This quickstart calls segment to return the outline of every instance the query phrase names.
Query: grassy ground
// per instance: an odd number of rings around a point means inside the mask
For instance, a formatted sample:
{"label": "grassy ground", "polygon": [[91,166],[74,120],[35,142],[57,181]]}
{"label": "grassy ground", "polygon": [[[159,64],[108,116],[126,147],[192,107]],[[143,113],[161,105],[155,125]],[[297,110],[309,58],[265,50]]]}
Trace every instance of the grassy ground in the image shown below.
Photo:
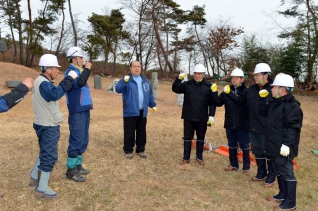
{"label": "grassy ground", "polygon": [[[149,159],[142,159],[135,155],[132,160],[126,160],[122,149],[123,141],[123,128],[121,95],[106,92],[107,87],[111,85],[113,78],[102,78],[103,90],[93,89],[94,80],[90,77],[89,82],[92,88],[92,95],[94,102],[94,110],[90,111],[93,119],[90,129],[90,140],[89,147],[84,156],[84,161],[83,165],[91,170],[85,183],[76,183],[65,178],[68,139],[67,110],[64,97],[59,101],[65,119],[61,126],[61,135],[59,143],[59,160],[56,164],[51,176],[50,187],[59,193],[59,199],[51,201],[34,199],[33,188],[28,186],[29,173],[38,155],[37,137],[32,127],[33,117],[33,112],[31,104],[31,93],[19,104],[7,113],[1,114],[0,131],[0,188],[6,195],[0,199],[0,210],[65,210],[69,211],[88,210],[156,210],[160,211],[207,210],[270,210],[277,204],[265,201],[266,196],[276,194],[278,190],[277,185],[269,189],[265,189],[261,183],[253,183],[250,178],[256,174],[256,167],[252,166],[250,176],[243,175],[241,170],[236,172],[223,172],[224,167],[228,165],[228,158],[213,152],[203,154],[206,164],[203,168],[195,162],[195,152],[192,153],[190,165],[179,166],[183,151],[183,122],[181,118],[181,107],[176,105],[177,97],[171,90],[172,81],[160,81],[159,88],[159,97],[156,101],[158,112],[149,111],[147,127],[148,139],[146,150]],[[318,198],[318,189],[317,182],[318,156],[310,152],[314,149],[318,149],[317,139],[318,115],[318,102],[317,97],[296,95],[297,99],[301,102],[304,113],[304,122],[301,137],[299,156],[296,160],[300,167],[295,173],[298,180],[297,199],[297,210],[316,210]],[[223,126],[224,116],[224,107],[216,109],[216,125],[208,129],[206,139],[215,146],[227,143]],[[8,91],[1,86],[0,93],[4,94]]]}

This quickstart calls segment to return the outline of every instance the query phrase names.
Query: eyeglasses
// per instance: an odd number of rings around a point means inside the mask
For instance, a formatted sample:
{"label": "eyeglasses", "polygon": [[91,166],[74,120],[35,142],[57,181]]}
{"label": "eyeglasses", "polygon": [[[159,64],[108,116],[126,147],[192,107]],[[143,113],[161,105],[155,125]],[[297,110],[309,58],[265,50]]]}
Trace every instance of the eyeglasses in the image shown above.
{"label": "eyeglasses", "polygon": [[258,77],[264,74],[260,73],[256,73],[258,74],[253,74],[253,77]]}

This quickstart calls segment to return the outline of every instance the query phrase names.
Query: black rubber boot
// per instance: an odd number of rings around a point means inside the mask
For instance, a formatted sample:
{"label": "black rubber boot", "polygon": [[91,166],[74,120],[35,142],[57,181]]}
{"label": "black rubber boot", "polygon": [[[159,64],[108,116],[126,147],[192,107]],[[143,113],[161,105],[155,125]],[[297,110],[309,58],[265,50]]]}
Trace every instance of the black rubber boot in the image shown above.
{"label": "black rubber boot", "polygon": [[184,140],[184,153],[183,160],[187,161],[190,160],[191,149],[192,141],[190,140]]}
{"label": "black rubber boot", "polygon": [[74,169],[68,169],[66,173],[66,177],[69,179],[71,179],[77,182],[82,182],[86,181],[85,177],[84,177],[79,173],[77,168],[72,168]]}
{"label": "black rubber boot", "polygon": [[243,171],[249,171],[250,169],[250,153],[249,149],[244,149],[243,151],[242,149],[243,157]]}
{"label": "black rubber boot", "polygon": [[256,162],[258,167],[257,171],[257,175],[254,177],[257,178],[258,180],[262,180],[265,179],[267,175],[266,164],[266,158],[257,158],[256,156]]}
{"label": "black rubber boot", "polygon": [[278,206],[282,209],[292,209],[296,208],[296,191],[297,181],[289,181],[283,180],[285,181],[286,191],[286,195],[284,201]]}
{"label": "black rubber boot", "polygon": [[277,176],[277,180],[279,188],[279,193],[277,195],[273,196],[274,199],[282,201],[285,199],[286,193],[286,187],[285,180],[282,179],[281,176]]}
{"label": "black rubber boot", "polygon": [[275,182],[276,177],[273,171],[272,163],[271,163],[270,159],[266,159],[267,161],[267,168],[268,172],[267,177],[265,181],[266,184],[271,184]]}
{"label": "black rubber boot", "polygon": [[203,161],[203,154],[204,144],[204,140],[197,140],[196,145],[196,156],[198,160]]}
{"label": "black rubber boot", "polygon": [[239,165],[237,157],[237,148],[229,148],[229,154],[230,166],[238,170],[239,169]]}

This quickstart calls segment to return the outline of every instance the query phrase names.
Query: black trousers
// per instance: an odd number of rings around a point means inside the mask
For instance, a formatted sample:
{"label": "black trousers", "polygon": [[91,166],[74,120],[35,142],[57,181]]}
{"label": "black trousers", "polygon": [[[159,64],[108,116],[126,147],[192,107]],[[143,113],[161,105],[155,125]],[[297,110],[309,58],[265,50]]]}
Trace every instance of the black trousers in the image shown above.
{"label": "black trousers", "polygon": [[206,132],[207,130],[207,122],[197,122],[186,120],[184,120],[184,135],[183,139],[186,140],[192,140],[194,137],[194,132],[196,132],[197,140],[203,140],[204,142]]}
{"label": "black trousers", "polygon": [[126,154],[128,153],[132,153],[135,145],[136,143],[136,153],[144,152],[145,151],[146,139],[146,128],[147,118],[143,118],[143,110],[140,110],[140,114],[139,116],[131,117],[125,117],[123,118],[124,126],[124,144],[123,149]]}

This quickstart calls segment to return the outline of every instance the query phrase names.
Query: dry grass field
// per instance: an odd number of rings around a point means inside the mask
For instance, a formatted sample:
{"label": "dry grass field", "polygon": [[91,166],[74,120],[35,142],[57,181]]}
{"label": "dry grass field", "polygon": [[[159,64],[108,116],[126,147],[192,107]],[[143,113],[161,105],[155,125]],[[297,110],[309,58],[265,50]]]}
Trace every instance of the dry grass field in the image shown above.
{"label": "dry grass field", "polygon": [[[21,210],[66,211],[141,210],[171,211],[196,210],[214,210],[219,211],[241,210],[262,211],[271,210],[276,204],[265,200],[266,196],[276,194],[278,190],[277,184],[272,188],[266,189],[259,183],[253,183],[250,178],[256,174],[256,166],[251,166],[251,174],[247,176],[243,175],[241,170],[236,172],[224,172],[224,167],[228,165],[228,158],[213,152],[203,154],[207,165],[203,167],[195,162],[195,152],[192,152],[190,164],[182,166],[178,165],[183,153],[183,122],[181,118],[181,107],[176,105],[177,95],[171,91],[172,81],[159,81],[159,97],[156,101],[158,112],[149,111],[147,127],[147,138],[146,153],[150,156],[143,160],[134,154],[133,160],[126,160],[122,149],[123,141],[123,128],[121,95],[107,92],[107,87],[111,85],[114,78],[102,78],[102,90],[93,89],[94,78],[90,77],[89,81],[95,108],[90,112],[93,121],[90,127],[90,141],[88,149],[84,155],[84,161],[83,165],[91,170],[85,183],[76,183],[65,178],[68,139],[67,109],[64,96],[60,101],[61,109],[65,117],[64,121],[61,125],[61,135],[59,143],[59,159],[51,175],[50,187],[59,192],[59,198],[55,200],[37,200],[33,195],[33,188],[28,186],[29,176],[30,171],[38,155],[39,148],[36,135],[32,126],[33,120],[33,112],[31,102],[31,91],[22,102],[8,112],[1,114],[0,131],[0,190],[6,194],[0,200],[0,210],[10,211]],[[297,199],[297,210],[304,211],[317,210],[318,202],[318,155],[311,153],[311,149],[318,149],[318,103],[317,96],[295,95],[301,103],[304,114],[304,120],[301,138],[299,155],[296,160],[300,167],[295,173],[298,180]],[[5,86],[5,80],[21,80],[28,76],[35,78],[39,72],[20,66],[0,62],[0,95],[10,92]],[[208,129],[206,138],[214,147],[227,142],[223,126],[224,116],[224,107],[218,108],[215,116],[216,125]],[[61,80],[61,74],[57,81]],[[221,84],[218,90],[222,90]]]}

